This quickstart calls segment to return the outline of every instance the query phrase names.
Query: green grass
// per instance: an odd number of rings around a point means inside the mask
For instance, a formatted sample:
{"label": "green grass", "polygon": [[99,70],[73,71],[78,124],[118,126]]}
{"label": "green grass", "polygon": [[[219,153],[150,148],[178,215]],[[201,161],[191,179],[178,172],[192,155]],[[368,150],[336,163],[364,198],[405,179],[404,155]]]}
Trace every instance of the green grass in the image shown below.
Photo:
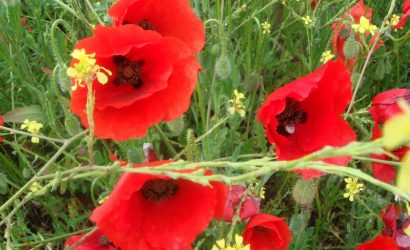
{"label": "green grass", "polygon": [[[312,11],[309,0],[256,0],[241,1],[227,0],[192,0],[192,5],[206,26],[206,48],[198,55],[202,68],[197,87],[192,97],[190,108],[181,121],[184,130],[176,132],[172,125],[159,124],[178,153],[191,139],[187,138],[188,129],[197,137],[201,136],[225,117],[227,101],[231,99],[234,88],[246,94],[246,119],[230,118],[191,150],[190,159],[204,161],[227,157],[232,161],[239,161],[242,155],[252,154],[271,155],[272,149],[267,143],[262,126],[255,121],[255,113],[267,94],[285,84],[318,68],[322,52],[331,48],[331,25],[354,1],[340,0],[326,1],[318,8]],[[107,25],[111,24],[105,10],[114,2],[109,0],[93,1],[94,11],[83,0],[27,0],[13,5],[0,4],[0,115],[20,107],[32,107],[18,112],[20,116],[29,115],[44,124],[43,134],[55,138],[68,138],[81,131],[77,119],[68,110],[70,95],[66,88],[70,83],[65,73],[73,47],[78,40],[92,34],[90,26],[99,23],[96,14]],[[286,218],[293,223],[294,239],[290,249],[351,249],[379,233],[382,226],[377,213],[393,200],[393,196],[378,188],[368,185],[358,201],[350,202],[343,197],[344,183],[342,177],[326,176],[318,180],[319,190],[313,203],[306,207],[301,207],[292,198],[292,189],[299,177],[291,173],[274,173],[266,184],[267,194],[263,210]],[[55,190],[29,202],[19,209],[8,225],[11,245],[28,244],[12,249],[60,249],[66,235],[92,226],[87,218],[100,199],[108,195],[118,178],[118,174],[107,177],[85,178],[61,184]],[[0,204],[4,203],[36,173],[58,151],[58,144],[43,141],[39,145],[31,144],[29,138],[0,131],[5,140],[0,145],[0,176],[8,183],[0,191]],[[375,53],[368,68],[355,105],[355,110],[366,109],[375,94],[388,89],[410,87],[410,45],[408,37],[397,43],[384,36],[384,46]],[[123,159],[139,163],[143,159],[142,142],[152,142],[159,156],[167,159],[170,155],[156,130],[152,128],[146,138],[119,143],[99,140],[95,143],[96,164],[105,165],[110,164],[109,151],[115,152]],[[67,170],[88,162],[85,139],[81,139],[72,144],[51,166],[47,174]],[[371,120],[368,114],[353,114],[350,122],[362,140],[370,140]],[[201,249],[209,249],[215,240],[224,236],[229,230],[229,225],[216,222],[214,226],[202,235],[204,239]],[[364,1],[374,9],[373,22],[379,26],[387,12],[386,1]],[[314,25],[307,28],[300,19],[307,14],[315,19]],[[266,21],[271,24],[271,34],[262,34],[261,23]],[[353,162],[352,166],[370,171],[369,163]],[[355,73],[360,73],[365,58],[360,57]],[[405,36],[408,26],[404,30],[393,33],[394,37]],[[401,13],[402,0],[398,2],[394,13]],[[1,239],[0,249],[6,249],[6,239]],[[2,219],[10,212],[10,208],[0,214]],[[26,28],[21,25],[22,17],[28,21]],[[19,123],[8,123],[18,129]],[[6,231],[6,226],[0,226],[0,232]],[[241,232],[242,224],[235,231]]]}

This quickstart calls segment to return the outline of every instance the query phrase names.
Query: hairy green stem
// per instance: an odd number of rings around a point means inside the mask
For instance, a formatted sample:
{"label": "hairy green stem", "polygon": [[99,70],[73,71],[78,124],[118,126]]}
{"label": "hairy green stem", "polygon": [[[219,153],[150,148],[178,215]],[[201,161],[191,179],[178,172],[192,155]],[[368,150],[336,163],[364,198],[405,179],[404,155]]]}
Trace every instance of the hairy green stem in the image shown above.
{"label": "hairy green stem", "polygon": [[38,177],[42,175],[57,159],[66,149],[71,143],[80,138],[89,131],[85,130],[80,133],[76,135],[71,138],[66,140],[62,146],[50,159],[37,173],[36,175],[31,178],[28,182],[0,207],[0,212],[4,211],[7,208],[19,197],[36,181]]}
{"label": "hairy green stem", "polygon": [[178,154],[170,142],[169,138],[168,138],[159,126],[160,125],[155,125],[154,127],[164,143],[172,157],[173,157]]}
{"label": "hairy green stem", "polygon": [[392,15],[394,8],[396,4],[396,0],[392,0],[390,6],[388,13],[385,17],[379,30],[377,33],[370,50],[366,58],[365,63],[363,67],[358,80],[355,88],[353,94],[352,98],[347,110],[346,114],[350,113],[352,109],[359,89],[363,80],[364,74],[370,62],[371,57],[375,50],[383,32],[385,31],[384,28],[389,20],[391,15]]}

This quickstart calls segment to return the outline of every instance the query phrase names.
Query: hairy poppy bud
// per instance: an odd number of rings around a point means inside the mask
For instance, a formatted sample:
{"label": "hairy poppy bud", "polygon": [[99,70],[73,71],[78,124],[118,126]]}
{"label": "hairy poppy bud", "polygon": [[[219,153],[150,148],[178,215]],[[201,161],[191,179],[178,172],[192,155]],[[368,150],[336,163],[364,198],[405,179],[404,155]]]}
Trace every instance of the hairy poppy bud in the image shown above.
{"label": "hairy poppy bud", "polygon": [[216,74],[219,78],[224,80],[229,78],[231,73],[231,64],[230,60],[227,55],[223,53],[216,61],[215,68],[215,72]]}
{"label": "hairy poppy bud", "polygon": [[315,180],[307,180],[300,178],[296,183],[292,191],[292,194],[295,201],[299,204],[303,206],[309,206],[312,204],[315,197],[317,193],[318,186]]}
{"label": "hairy poppy bud", "polygon": [[177,135],[180,135],[183,131],[185,124],[184,116],[180,116],[180,117],[172,121],[166,123],[167,126],[169,130]]}
{"label": "hairy poppy bud", "polygon": [[384,79],[386,71],[385,63],[383,59],[381,62],[380,60],[377,66],[377,68],[374,75],[375,80],[376,80],[380,81]]}
{"label": "hairy poppy bud", "polygon": [[360,44],[354,39],[353,38],[349,38],[344,45],[343,50],[345,57],[348,59],[354,58],[359,52],[360,48]]}
{"label": "hairy poppy bud", "polygon": [[251,72],[246,78],[244,82],[243,83],[244,87],[247,91],[252,92],[256,91],[263,81],[263,77],[259,74],[255,72]]}

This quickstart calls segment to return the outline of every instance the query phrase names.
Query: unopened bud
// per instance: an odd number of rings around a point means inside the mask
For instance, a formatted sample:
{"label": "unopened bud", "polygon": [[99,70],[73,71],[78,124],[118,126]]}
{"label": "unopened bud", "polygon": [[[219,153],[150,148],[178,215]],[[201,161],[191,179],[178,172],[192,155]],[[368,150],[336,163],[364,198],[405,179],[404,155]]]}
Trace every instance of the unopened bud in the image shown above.
{"label": "unopened bud", "polygon": [[229,78],[231,73],[231,64],[230,60],[227,55],[223,53],[216,61],[215,68],[215,72],[216,74],[219,78],[224,80]]}

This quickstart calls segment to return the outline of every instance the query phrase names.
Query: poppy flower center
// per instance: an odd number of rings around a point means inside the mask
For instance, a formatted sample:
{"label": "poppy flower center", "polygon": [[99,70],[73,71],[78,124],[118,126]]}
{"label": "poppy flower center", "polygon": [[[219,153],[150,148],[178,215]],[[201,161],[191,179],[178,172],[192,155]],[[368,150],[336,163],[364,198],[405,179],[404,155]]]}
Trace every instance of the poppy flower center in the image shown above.
{"label": "poppy flower center", "polygon": [[[131,24],[135,24],[145,30],[155,30],[155,26],[149,21],[147,19],[144,19],[136,22]],[[130,24],[132,23],[128,21],[123,21],[122,23],[123,25]]]}
{"label": "poppy flower center", "polygon": [[147,30],[155,30],[155,29],[154,25],[150,22],[148,20],[145,19],[141,21],[138,21],[136,24],[142,28],[142,29]]}
{"label": "poppy flower center", "polygon": [[295,133],[296,129],[296,125],[299,123],[302,124],[306,122],[307,118],[307,113],[303,110],[301,108],[300,103],[296,101],[291,98],[286,98],[286,106],[284,111],[275,117],[278,121],[279,125],[276,129],[277,132],[282,135],[287,137]]}
{"label": "poppy flower center", "polygon": [[103,237],[102,235],[99,239],[99,244],[102,246],[109,246],[113,244],[108,240],[108,239],[107,237],[103,235]]}
{"label": "poppy flower center", "polygon": [[267,228],[259,226],[257,226],[253,228],[253,230],[255,234],[260,234],[258,235],[262,234],[265,234],[268,230]]}
{"label": "poppy flower center", "polygon": [[166,200],[174,196],[175,196],[178,191],[179,187],[173,180],[166,180],[158,179],[154,180],[150,180],[146,182],[141,189],[143,197],[150,201],[161,201]]}
{"label": "poppy flower center", "polygon": [[133,61],[128,59],[124,56],[115,56],[113,60],[114,63],[117,67],[117,75],[115,80],[114,81],[115,84],[119,85],[124,83],[128,84],[132,84],[135,88],[137,88],[141,87],[143,83],[141,77],[141,69],[144,63],[143,61]]}

